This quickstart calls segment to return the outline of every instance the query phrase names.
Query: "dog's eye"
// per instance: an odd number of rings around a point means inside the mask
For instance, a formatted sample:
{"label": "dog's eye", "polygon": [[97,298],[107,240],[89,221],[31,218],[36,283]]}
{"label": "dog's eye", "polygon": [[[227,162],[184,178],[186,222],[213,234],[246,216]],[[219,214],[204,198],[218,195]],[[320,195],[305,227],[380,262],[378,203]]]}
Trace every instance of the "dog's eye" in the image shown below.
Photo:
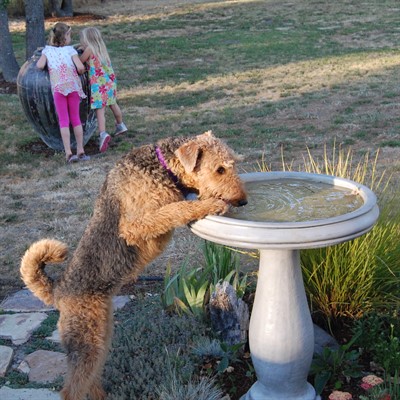
{"label": "dog's eye", "polygon": [[221,166],[216,170],[217,173],[221,175],[225,173],[225,168]]}

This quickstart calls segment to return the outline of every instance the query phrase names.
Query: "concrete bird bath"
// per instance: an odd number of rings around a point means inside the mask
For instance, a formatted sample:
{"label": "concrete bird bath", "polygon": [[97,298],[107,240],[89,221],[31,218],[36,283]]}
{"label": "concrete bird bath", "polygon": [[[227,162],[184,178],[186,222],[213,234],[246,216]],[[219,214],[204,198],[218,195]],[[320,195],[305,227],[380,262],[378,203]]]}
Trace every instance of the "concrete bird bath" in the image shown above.
{"label": "concrete bird bath", "polygon": [[191,224],[192,233],[212,242],[241,248],[258,249],[260,254],[258,281],[249,330],[251,356],[258,380],[240,400],[316,400],[320,398],[311,384],[306,381],[314,352],[314,339],[313,326],[304,288],[300,263],[300,249],[328,246],[351,240],[369,231],[378,219],[379,211],[374,193],[364,186],[349,180],[326,175],[297,172],[261,172],[240,175],[249,193],[247,206],[225,216],[210,216]]}

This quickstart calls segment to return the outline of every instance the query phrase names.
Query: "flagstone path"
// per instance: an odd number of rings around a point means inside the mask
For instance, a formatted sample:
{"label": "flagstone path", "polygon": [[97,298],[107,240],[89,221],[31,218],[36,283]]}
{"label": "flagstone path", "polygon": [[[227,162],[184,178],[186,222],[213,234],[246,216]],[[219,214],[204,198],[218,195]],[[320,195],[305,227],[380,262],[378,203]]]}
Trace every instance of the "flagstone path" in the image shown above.
{"label": "flagstone path", "polygon": [[[39,349],[29,354],[25,354],[23,346],[29,342],[32,334],[43,322],[54,309],[47,306],[39,300],[28,290],[24,289],[5,299],[0,305],[0,357],[0,377],[5,377],[8,371],[12,369],[27,374],[29,382],[43,384],[56,382],[60,383],[60,378],[63,378],[66,372],[66,355],[61,352]],[[0,389],[0,400],[60,400],[59,393],[53,390],[33,388],[15,389],[10,387],[10,382],[6,382]],[[321,353],[324,347],[338,347],[337,342],[323,330],[314,325],[315,347],[315,352]],[[123,307],[131,300],[133,296],[116,296],[113,301],[115,311]],[[56,330],[46,339],[56,344],[60,342],[58,331]]]}
{"label": "flagstone path", "polygon": [[[8,370],[12,368],[27,374],[30,382],[35,382],[40,384],[51,383],[63,377],[66,372],[66,357],[64,353],[39,349],[27,355],[20,348],[29,341],[33,332],[47,319],[49,312],[54,311],[54,309],[45,305],[28,290],[24,289],[5,299],[0,305],[0,340],[8,345],[0,345],[0,377],[6,376]],[[49,389],[14,389],[8,386],[7,383],[0,388],[0,400],[60,400],[58,393]],[[120,309],[130,301],[130,296],[116,296],[113,300],[114,310]],[[47,339],[52,342],[59,343],[59,337],[57,329]]]}

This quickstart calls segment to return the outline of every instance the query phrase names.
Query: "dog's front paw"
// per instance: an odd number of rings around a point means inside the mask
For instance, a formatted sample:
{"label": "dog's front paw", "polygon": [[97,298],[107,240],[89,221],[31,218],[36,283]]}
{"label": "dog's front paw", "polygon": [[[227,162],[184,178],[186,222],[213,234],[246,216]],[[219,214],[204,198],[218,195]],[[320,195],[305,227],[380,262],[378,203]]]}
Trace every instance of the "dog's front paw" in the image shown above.
{"label": "dog's front paw", "polygon": [[220,199],[207,199],[210,203],[209,210],[208,214],[213,215],[222,215],[226,213],[227,212],[229,208],[229,204],[225,201]]}

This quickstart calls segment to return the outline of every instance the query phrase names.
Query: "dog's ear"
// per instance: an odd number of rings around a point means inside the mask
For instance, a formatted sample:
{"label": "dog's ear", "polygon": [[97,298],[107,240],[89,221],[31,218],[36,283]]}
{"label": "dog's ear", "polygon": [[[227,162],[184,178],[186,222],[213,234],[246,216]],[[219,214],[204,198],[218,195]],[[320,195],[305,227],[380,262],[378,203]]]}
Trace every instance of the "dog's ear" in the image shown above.
{"label": "dog's ear", "polygon": [[201,154],[201,150],[198,144],[193,141],[191,141],[184,144],[175,151],[175,154],[180,162],[183,166],[187,172],[192,172],[196,166],[198,158]]}

